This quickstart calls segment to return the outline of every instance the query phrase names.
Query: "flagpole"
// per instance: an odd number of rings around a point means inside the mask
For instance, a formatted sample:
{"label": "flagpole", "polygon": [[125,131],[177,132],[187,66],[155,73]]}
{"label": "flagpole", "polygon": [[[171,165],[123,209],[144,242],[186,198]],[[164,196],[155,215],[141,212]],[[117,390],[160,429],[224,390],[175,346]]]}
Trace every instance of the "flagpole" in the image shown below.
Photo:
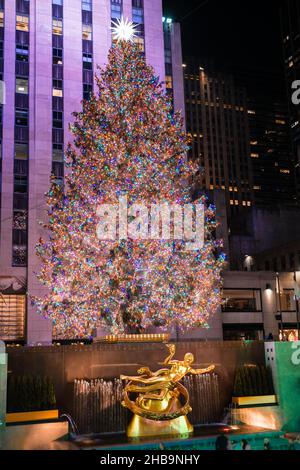
{"label": "flagpole", "polygon": [[[298,338],[298,342],[300,339],[300,328],[299,311],[299,301],[295,291],[295,296],[296,310],[297,322]],[[297,273],[298,272],[294,271],[294,277],[295,285],[297,285]]]}

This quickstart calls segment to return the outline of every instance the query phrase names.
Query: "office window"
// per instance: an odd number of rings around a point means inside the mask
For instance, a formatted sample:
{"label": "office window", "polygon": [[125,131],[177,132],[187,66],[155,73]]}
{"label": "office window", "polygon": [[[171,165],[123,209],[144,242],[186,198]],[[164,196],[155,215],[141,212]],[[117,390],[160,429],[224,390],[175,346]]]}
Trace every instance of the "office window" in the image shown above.
{"label": "office window", "polygon": [[53,18],[53,24],[52,31],[54,35],[62,35],[63,33],[63,21],[61,19],[57,19]]}
{"label": "office window", "polygon": [[63,180],[64,176],[64,166],[63,162],[52,161],[52,173],[58,181],[59,180]]}
{"label": "office window", "polygon": [[84,100],[89,100],[93,91],[93,89],[92,85],[86,84],[84,84],[83,87],[83,96]]}
{"label": "office window", "polygon": [[22,246],[14,245],[13,248],[13,257],[12,262],[13,266],[24,267],[26,267],[27,263],[27,246]]}
{"label": "office window", "polygon": [[53,80],[53,96],[60,97],[64,96],[63,95],[63,89],[62,91],[63,84],[62,80]]}
{"label": "office window", "polygon": [[13,217],[13,229],[18,230],[27,230],[27,221],[28,215],[27,211],[14,210]]}
{"label": "office window", "polygon": [[16,18],[16,29],[19,31],[29,31],[29,17],[27,16],[22,15],[17,15]]}
{"label": "office window", "polygon": [[28,126],[28,110],[20,109],[21,108],[16,108],[15,113],[15,124],[18,126]]}
{"label": "office window", "polygon": [[18,160],[27,160],[28,158],[28,144],[19,143],[15,143],[15,151],[14,158]]}
{"label": "office window", "polygon": [[[281,306],[281,311],[284,312],[292,312],[296,310],[295,297],[295,293],[293,289],[283,289],[283,290],[280,294],[280,302],[278,302],[278,307]],[[277,296],[279,296],[279,293],[277,293]]]}
{"label": "office window", "polygon": [[58,111],[53,111],[53,127],[55,128],[62,129],[63,127],[63,113]]}
{"label": "office window", "polygon": [[82,10],[87,11],[92,11],[92,0],[82,0]]}
{"label": "office window", "polygon": [[62,65],[63,63],[63,49],[53,48],[53,64],[56,65]]}
{"label": "office window", "polygon": [[92,40],[92,25],[88,24],[83,24],[82,36],[83,40]]}
{"label": "office window", "polygon": [[260,289],[223,289],[223,299],[222,312],[256,312],[262,310],[261,293]]}
{"label": "office window", "polygon": [[63,90],[59,89],[53,88],[53,96],[56,97],[63,97]]}
{"label": "office window", "polygon": [[4,12],[2,11],[0,11],[0,27],[4,27]]}
{"label": "office window", "polygon": [[122,15],[122,0],[112,0],[111,3],[111,17],[113,20],[117,19],[121,19]]}
{"label": "office window", "polygon": [[171,50],[165,50],[165,63],[170,64],[172,64],[172,55]]}
{"label": "office window", "polygon": [[28,45],[16,45],[16,59],[17,61],[28,62],[28,56],[29,52],[28,49]]}
{"label": "office window", "polygon": [[52,158],[54,162],[62,162],[64,161],[63,144],[53,144],[53,153]]}
{"label": "office window", "polygon": [[92,54],[84,53],[83,56],[83,69],[88,70],[92,70],[93,66],[92,64],[93,60],[92,58]]}
{"label": "office window", "polygon": [[132,0],[132,6],[138,8],[143,8],[143,0]]}
{"label": "office window", "polygon": [[8,341],[20,341],[24,340],[25,332],[26,299],[26,295],[7,295],[5,294],[0,296],[0,336],[1,340]]}
{"label": "office window", "polygon": [[24,94],[28,94],[28,79],[20,78],[16,78],[16,93]]}
{"label": "office window", "polygon": [[28,174],[28,160],[24,159],[19,159],[21,160],[15,159],[14,162],[14,174],[17,175],[27,176]]}
{"label": "office window", "polygon": [[143,37],[135,37],[134,40],[135,44],[139,47],[140,51],[143,52],[145,51],[145,42]]}
{"label": "office window", "polygon": [[166,76],[166,89],[172,89],[173,87],[173,81],[172,76]]}
{"label": "office window", "polygon": [[143,10],[144,9],[140,8],[133,7],[132,12],[132,21],[137,24],[143,24],[144,22],[144,17]]}
{"label": "office window", "polygon": [[25,194],[27,193],[28,176],[16,175],[14,177],[14,193]]}

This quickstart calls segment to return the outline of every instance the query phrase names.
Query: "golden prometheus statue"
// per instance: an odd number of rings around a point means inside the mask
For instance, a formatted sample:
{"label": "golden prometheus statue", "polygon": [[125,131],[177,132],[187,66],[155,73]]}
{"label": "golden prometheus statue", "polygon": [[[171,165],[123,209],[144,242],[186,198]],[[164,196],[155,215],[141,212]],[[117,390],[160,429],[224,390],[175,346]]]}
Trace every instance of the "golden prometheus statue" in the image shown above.
{"label": "golden prometheus statue", "polygon": [[143,367],[138,370],[138,376],[121,376],[120,379],[128,382],[124,388],[122,405],[134,413],[134,417],[128,427],[127,432],[127,437],[139,437],[181,434],[188,434],[193,432],[193,427],[188,420],[187,415],[192,409],[190,405],[188,390],[179,382],[188,374],[193,374],[195,375],[208,373],[216,367],[212,365],[205,369],[193,369],[192,365],[194,361],[194,357],[192,353],[186,353],[183,360],[173,360],[176,350],[175,344],[166,344],[169,351],[169,355],[162,364],[167,367],[154,372],[147,367]]}

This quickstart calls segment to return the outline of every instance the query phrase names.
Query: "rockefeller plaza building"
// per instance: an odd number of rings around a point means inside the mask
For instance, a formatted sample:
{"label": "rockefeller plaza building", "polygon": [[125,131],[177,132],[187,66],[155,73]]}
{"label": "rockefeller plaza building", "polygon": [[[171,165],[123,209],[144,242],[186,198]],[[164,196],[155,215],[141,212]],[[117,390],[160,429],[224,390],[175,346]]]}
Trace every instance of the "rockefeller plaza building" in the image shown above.
{"label": "rockefeller plaza building", "polygon": [[45,193],[49,187],[49,179],[52,173],[56,179],[64,181],[64,149],[71,138],[69,127],[73,112],[81,109],[81,101],[88,98],[94,89],[97,67],[106,64],[109,49],[112,43],[111,24],[124,16],[137,25],[137,36],[135,40],[145,54],[147,62],[153,66],[157,74],[174,96],[174,106],[178,109],[184,108],[181,48],[179,26],[163,16],[161,0],[55,0],[51,1],[27,0],[0,0],[0,72],[3,88],[6,92],[1,107],[1,113],[0,208],[1,212],[0,235],[0,291],[3,300],[0,306],[0,336],[2,340],[31,344],[51,342],[51,324],[37,315],[28,296],[42,292],[34,272],[38,271],[38,261],[35,255],[35,246],[42,233],[38,222],[45,219]]}

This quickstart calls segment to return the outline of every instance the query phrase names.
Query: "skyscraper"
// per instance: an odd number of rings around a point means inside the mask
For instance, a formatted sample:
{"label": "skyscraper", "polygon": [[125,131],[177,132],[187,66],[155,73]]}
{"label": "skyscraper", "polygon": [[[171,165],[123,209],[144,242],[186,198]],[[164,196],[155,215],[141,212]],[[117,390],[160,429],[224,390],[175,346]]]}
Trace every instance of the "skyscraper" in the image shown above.
{"label": "skyscraper", "polygon": [[[94,78],[98,65],[103,66],[106,62],[108,52],[112,42],[111,23],[123,16],[138,25],[138,35],[136,39],[147,60],[154,68],[161,81],[165,80],[164,38],[162,16],[162,0],[0,0],[0,75],[6,86],[6,102],[1,107],[1,214],[0,237],[0,291],[2,295],[0,305],[0,338],[13,341],[24,340],[31,344],[51,341],[51,324],[37,315],[27,294],[35,295],[42,290],[34,274],[39,268],[35,252],[35,246],[43,231],[38,222],[46,219],[44,192],[48,190],[51,172],[60,181],[64,176],[63,154],[65,146],[71,138],[69,127],[73,111],[80,110],[82,98],[88,99],[95,86]],[[180,102],[180,91],[176,94],[175,101]],[[172,58],[177,54],[171,43]],[[172,88],[177,91],[176,76]],[[172,70],[176,75],[176,64]]]}
{"label": "skyscraper", "polygon": [[229,215],[251,207],[253,198],[250,159],[250,146],[246,90],[236,84],[233,77],[224,73],[217,72],[209,66],[205,66],[197,61],[189,60],[184,65],[187,128],[193,138],[191,155],[193,159],[198,161],[200,166],[203,170],[202,189],[211,190],[224,190]]}
{"label": "skyscraper", "polygon": [[296,181],[298,202],[300,201],[300,105],[294,104],[292,102],[292,97],[293,91],[292,85],[294,81],[300,80],[300,5],[298,0],[282,0],[281,5],[281,23],[284,61],[287,83],[287,90],[289,106],[289,114],[290,116],[289,123],[293,146],[293,150]]}
{"label": "skyscraper", "polygon": [[236,76],[240,83],[246,88],[248,112],[250,143],[250,151],[253,185],[254,205],[272,209],[275,205],[294,206],[296,197],[294,168],[289,129],[288,108],[286,101],[286,93],[283,74],[278,70],[250,69],[236,71]]}

